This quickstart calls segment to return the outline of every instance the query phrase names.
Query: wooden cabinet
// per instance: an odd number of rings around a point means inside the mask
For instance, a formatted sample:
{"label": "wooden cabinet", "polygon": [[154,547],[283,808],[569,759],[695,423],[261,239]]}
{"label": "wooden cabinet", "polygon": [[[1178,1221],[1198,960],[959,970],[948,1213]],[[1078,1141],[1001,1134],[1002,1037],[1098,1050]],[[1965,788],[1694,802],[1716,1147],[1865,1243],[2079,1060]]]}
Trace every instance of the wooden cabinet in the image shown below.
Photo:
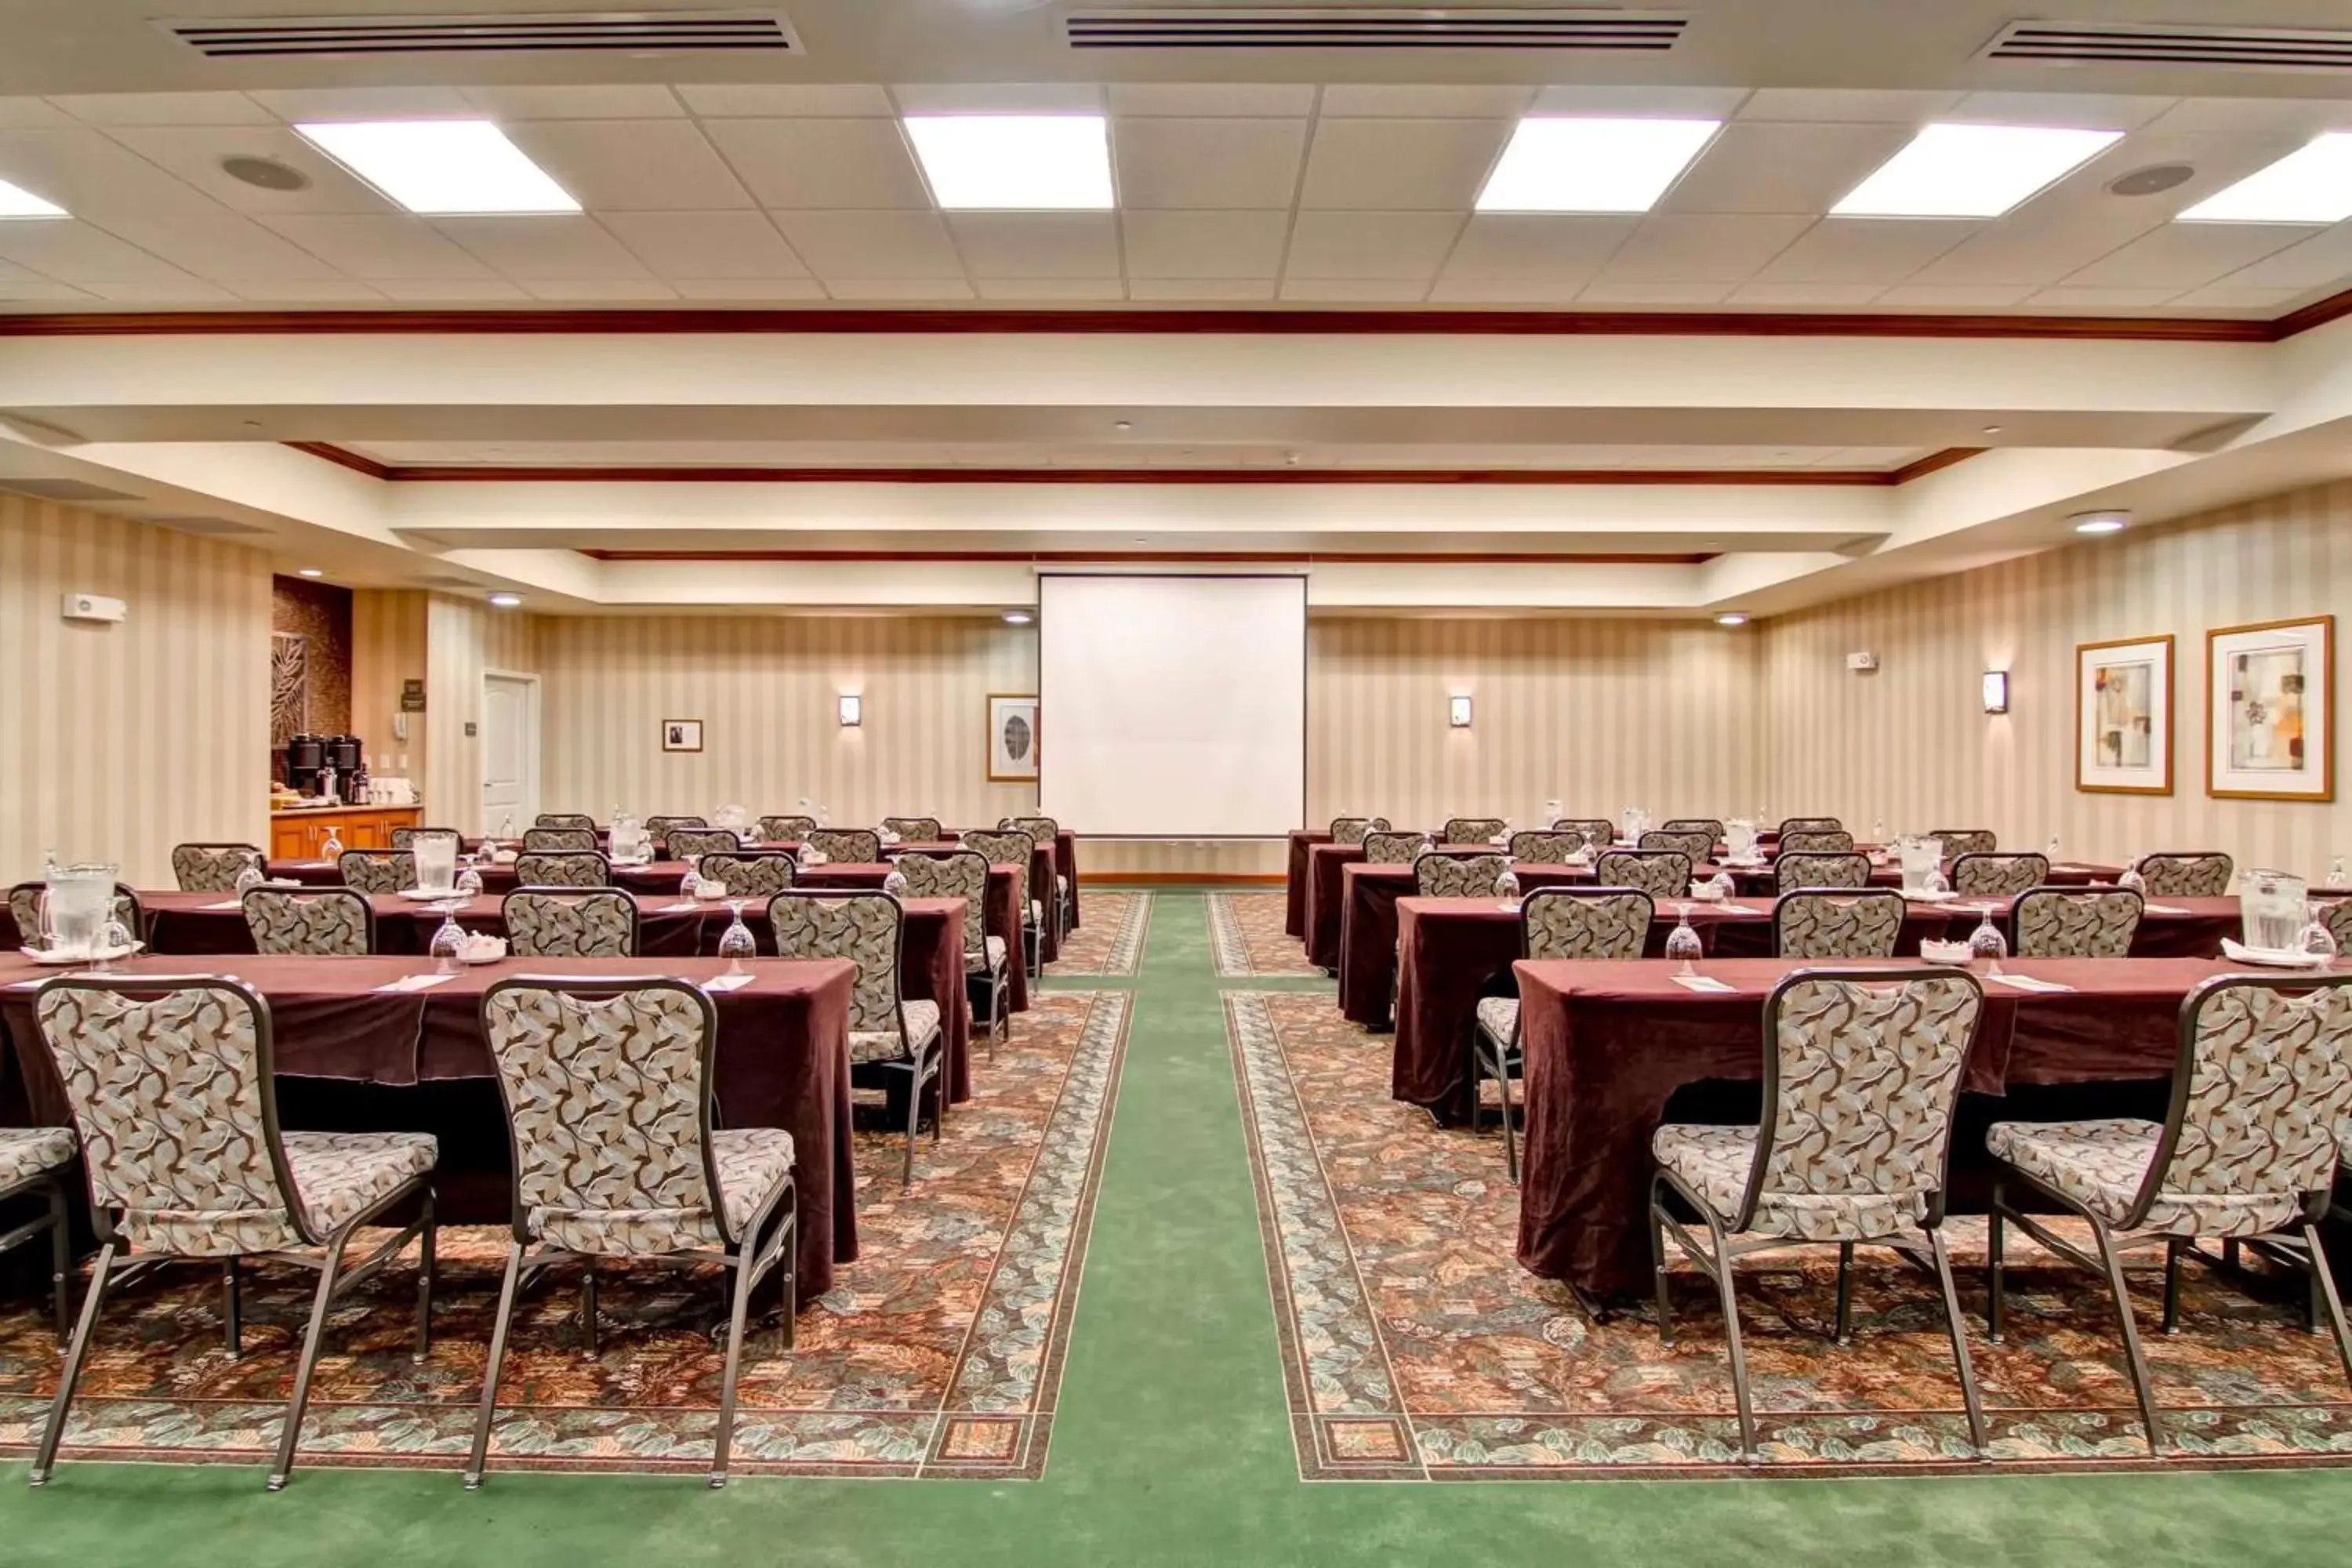
{"label": "wooden cabinet", "polygon": [[275,859],[314,859],[318,858],[331,828],[345,849],[390,849],[394,828],[419,826],[423,814],[420,806],[397,807],[352,807],[272,812],[268,856]]}

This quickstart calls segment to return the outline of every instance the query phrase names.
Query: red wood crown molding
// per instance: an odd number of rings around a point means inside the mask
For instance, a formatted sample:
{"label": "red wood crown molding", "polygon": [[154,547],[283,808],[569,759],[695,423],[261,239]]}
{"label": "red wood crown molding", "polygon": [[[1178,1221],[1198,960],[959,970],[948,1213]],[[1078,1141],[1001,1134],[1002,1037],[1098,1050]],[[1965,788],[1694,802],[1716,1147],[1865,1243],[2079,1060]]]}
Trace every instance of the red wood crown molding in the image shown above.
{"label": "red wood crown molding", "polygon": [[1715,558],[1714,552],[1617,553],[1513,552],[1145,551],[1130,551],[1107,547],[1099,550],[1033,551],[940,550],[648,550],[583,548],[576,552],[601,562],[630,563],[925,563],[1055,564],[1088,563],[1303,565],[1320,564],[1561,564],[1697,565]]}

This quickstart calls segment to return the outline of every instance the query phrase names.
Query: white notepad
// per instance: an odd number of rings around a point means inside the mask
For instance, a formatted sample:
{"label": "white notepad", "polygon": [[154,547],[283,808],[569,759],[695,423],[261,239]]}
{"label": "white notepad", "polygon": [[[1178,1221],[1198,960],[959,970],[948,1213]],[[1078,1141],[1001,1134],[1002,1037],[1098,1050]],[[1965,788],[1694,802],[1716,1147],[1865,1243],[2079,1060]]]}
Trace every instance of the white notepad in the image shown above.
{"label": "white notepad", "polygon": [[2032,976],[2002,973],[1985,976],[1989,982],[2005,984],[2020,990],[2037,993],[2057,993],[2071,992],[2076,988],[2063,984]]}
{"label": "white notepad", "polygon": [[699,988],[707,994],[733,992],[750,985],[758,977],[754,974],[745,973],[713,977],[698,983]]}
{"label": "white notepad", "polygon": [[1685,975],[1677,974],[1670,977],[1674,983],[1694,992],[1709,993],[1727,993],[1735,991],[1736,987],[1715,977],[1698,974]]}
{"label": "white notepad", "polygon": [[455,978],[453,974],[434,973],[405,975],[374,989],[380,993],[411,993],[429,988]]}

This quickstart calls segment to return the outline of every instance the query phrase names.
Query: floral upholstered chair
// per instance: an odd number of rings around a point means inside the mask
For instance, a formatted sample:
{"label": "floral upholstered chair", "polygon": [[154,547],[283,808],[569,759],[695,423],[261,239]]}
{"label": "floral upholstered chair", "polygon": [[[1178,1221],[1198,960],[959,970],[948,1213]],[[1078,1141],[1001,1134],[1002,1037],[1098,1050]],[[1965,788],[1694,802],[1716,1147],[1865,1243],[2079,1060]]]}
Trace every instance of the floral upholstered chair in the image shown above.
{"label": "floral upholstered chair", "polygon": [[1934,831],[1926,836],[1941,842],[1945,858],[1949,860],[1964,855],[1997,853],[1998,842],[1996,832],[1989,829],[1958,829],[1947,828]]}
{"label": "floral upholstered chair", "polygon": [[593,833],[596,825],[592,815],[584,813],[543,813],[535,816],[532,826],[541,828],[573,828],[589,830]]}
{"label": "floral upholstered chair", "polygon": [[442,837],[456,841],[458,846],[462,846],[462,836],[455,829],[437,827],[409,826],[393,828],[391,835],[391,847],[396,850],[412,850],[419,837]]}
{"label": "floral upholstered chair", "polygon": [[709,826],[703,816],[657,815],[645,818],[644,828],[660,853],[669,858],[667,844],[668,834],[675,828],[703,829]]}
{"label": "floral upholstered chair", "polygon": [[873,829],[817,827],[803,836],[803,841],[814,847],[830,862],[862,864],[879,863],[881,857],[879,835]]}
{"label": "floral upholstered chair", "polygon": [[2042,888],[2020,895],[2011,910],[2012,951],[2020,958],[2117,958],[2128,956],[2145,908],[2141,895],[2129,888],[2074,890]]}
{"label": "floral upholstered chair", "polygon": [[973,830],[961,836],[961,847],[979,853],[989,865],[1011,865],[1024,868],[1027,903],[1023,921],[1025,968],[1033,977],[1042,974],[1045,932],[1051,928],[1058,938],[1062,928],[1052,923],[1058,919],[1058,909],[1049,890],[1033,886],[1035,840],[1024,831],[1014,827],[991,830]]}
{"label": "floral upholstered chair", "polygon": [[1423,897],[1487,898],[1496,896],[1497,880],[1511,868],[1511,861],[1506,854],[1451,855],[1433,852],[1418,856],[1413,862],[1416,892]]}
{"label": "floral upholstered chair", "polygon": [[1779,826],[1778,834],[1784,838],[1789,833],[1808,831],[1838,832],[1844,831],[1842,820],[1833,816],[1801,816],[1783,819]]}
{"label": "floral upholstered chair", "polygon": [[1589,844],[1598,848],[1604,848],[1613,844],[1616,837],[1616,826],[1610,819],[1595,818],[1588,819],[1562,818],[1552,822],[1549,826],[1553,831],[1574,831],[1582,834]]}
{"label": "floral upholstered chair", "polygon": [[759,830],[762,841],[769,843],[795,842],[803,841],[817,826],[814,818],[809,815],[765,815],[760,818]]}
{"label": "floral upholstered chair", "polygon": [[2229,895],[2235,865],[2230,855],[2216,851],[2179,853],[2158,853],[2144,856],[2134,866],[2141,878],[2145,893],[2151,897],[2221,897]]}
{"label": "floral upholstered chair", "polygon": [[1513,861],[1535,864],[1565,864],[1585,848],[1587,840],[1582,833],[1572,830],[1523,830],[1511,836],[1507,854]]}
{"label": "floral upholstered chair", "polygon": [[907,1095],[907,1142],[901,1190],[911,1188],[916,1135],[925,1087],[935,1086],[934,1141],[943,1134],[949,1088],[943,1072],[944,1041],[940,1005],[933,1000],[902,1001],[899,982],[904,913],[898,900],[886,892],[793,889],[774,897],[767,907],[780,958],[844,958],[858,967],[851,1004],[850,1054],[853,1079],[878,1072]]}
{"label": "floral upholstered chair", "polygon": [[264,871],[266,862],[261,849],[249,844],[190,842],[176,845],[171,852],[171,860],[178,889],[188,892],[236,892],[237,878],[246,870]]}
{"label": "floral upholstered chair", "polygon": [[698,864],[704,857],[714,854],[737,852],[741,848],[741,841],[734,832],[725,829],[681,826],[671,828],[665,838],[667,858]]}
{"label": "floral upholstered chair", "polygon": [[[2320,921],[2337,942],[2339,954],[2352,954],[2352,897],[2333,897],[2310,900],[2318,906]],[[2347,1154],[2347,1167],[2352,1167],[2352,1154]]]}
{"label": "floral upholstered chair", "polygon": [[[7,909],[17,933],[17,945],[29,946],[39,942],[43,937],[42,899],[47,888],[42,881],[26,881],[12,887],[7,893]],[[127,884],[117,882],[110,915],[136,939],[144,940],[143,913],[135,891]]]}
{"label": "floral upholstered chair", "polygon": [[299,889],[251,888],[242,895],[243,913],[258,954],[320,956],[366,956],[375,950],[375,914],[367,898],[350,889],[321,888]]}
{"label": "floral upholstered chair", "polygon": [[1871,868],[1867,857],[1855,852],[1784,852],[1774,860],[1776,887],[1779,893],[1812,889],[1860,889],[1869,886]]}
{"label": "floral upholstered chair", "polygon": [[1680,818],[1669,820],[1660,825],[1661,830],[1671,832],[1685,832],[1705,834],[1708,846],[1707,854],[1701,858],[1710,858],[1714,846],[1726,838],[1726,828],[1722,820],[1710,818]]}
{"label": "floral upholstered chair", "polygon": [[707,881],[716,881],[727,888],[730,896],[763,901],[792,885],[796,865],[790,854],[737,851],[704,854],[697,863],[698,874]]}
{"label": "floral upholstered chair", "polygon": [[[1652,897],[1636,889],[1538,889],[1521,900],[1522,957],[1541,960],[1629,960],[1642,957],[1655,911]],[[1516,1184],[1519,1176],[1509,1083],[1524,1070],[1519,1037],[1519,1003],[1516,997],[1488,996],[1477,1002],[1472,1041],[1472,1099],[1475,1104],[1485,1078],[1495,1078],[1500,1091],[1508,1177]]]}
{"label": "floral upholstered chair", "polygon": [[[272,1015],[259,994],[228,977],[71,977],[49,981],[34,1000],[37,1026],[70,1107],[84,1159],[94,1225],[101,1246],[31,1474],[36,1486],[48,1479],[90,1339],[115,1270],[164,1259],[205,1260],[225,1270],[226,1346],[233,1356],[241,1352],[240,1263],[247,1258],[317,1270],[319,1279],[268,1484],[278,1490],[290,1473],[321,1338],[334,1300],[421,1237],[414,1360],[422,1363],[428,1348],[435,1228],[431,1175],[438,1150],[426,1133],[280,1131],[275,1109]],[[411,1206],[418,1216],[348,1268],[344,1252],[356,1229]]]}
{"label": "floral upholstered chair", "polygon": [[338,858],[338,868],[346,889],[365,897],[394,894],[418,887],[417,868],[413,850],[383,851],[346,850]]}
{"label": "floral upholstered chair", "polygon": [[1718,837],[1702,830],[1675,829],[1654,829],[1643,833],[1637,845],[1646,850],[1668,850],[1682,853],[1695,866],[1710,861]]}
{"label": "floral upholstered chair", "polygon": [[1842,829],[1801,829],[1781,835],[1777,848],[1782,856],[1793,853],[1816,854],[1843,854],[1853,852],[1855,846],[1852,834]]}
{"label": "floral upholstered chair", "polygon": [[1842,960],[1895,957],[1906,907],[1901,894],[1894,889],[1864,889],[1838,892],[1802,890],[1781,894],[1775,902],[1773,919],[1776,955],[1784,959]]}
{"label": "floral upholstered chair", "polygon": [[[1794,973],[1777,984],[1765,1005],[1763,1115],[1758,1127],[1667,1123],[1654,1134],[1650,1216],[1660,1339],[1673,1334],[1666,1237],[1715,1281],[1724,1318],[1744,1458],[1757,1459],[1754,1413],[1734,1293],[1733,1268],[1739,1257],[1795,1243],[1834,1243],[1839,1250],[1834,1338],[1842,1344],[1850,1337],[1850,1262],[1856,1244],[1887,1247],[1929,1268],[1937,1276],[1973,1441],[1981,1455],[1986,1429],[1941,1226],[1954,1107],[1984,999],[1975,977],[1946,970],[1815,972]],[[1696,1236],[1677,1206],[1705,1225],[1706,1237]]]}
{"label": "floral upholstered chair", "polygon": [[522,852],[541,853],[596,852],[600,847],[598,835],[591,826],[535,826],[525,831],[521,845]]}
{"label": "floral upholstered chair", "polygon": [[0,1236],[0,1253],[11,1250],[46,1234],[51,1245],[51,1286],[55,1335],[62,1343],[69,1333],[73,1258],[72,1236],[67,1173],[75,1160],[76,1143],[72,1129],[57,1127],[0,1128],[0,1203],[37,1196],[44,1201],[44,1212]]}
{"label": "floral upholstered chair", "polygon": [[717,1263],[731,1273],[731,1300],[709,1484],[722,1486],[727,1476],[748,1303],[761,1279],[782,1271],[783,1348],[793,1348],[797,1222],[793,1139],[786,1130],[711,1126],[717,1015],[709,997],[683,980],[578,982],[524,975],[497,982],[482,997],[481,1013],[510,1128],[514,1159],[512,1234],[465,1482],[470,1490],[483,1480],[505,1349],[523,1272],[577,1262],[584,1268],[582,1320],[587,1353],[596,1349],[596,1264],[655,1264],[692,1268]]}
{"label": "floral upholstered chair", "polygon": [[1329,829],[1330,840],[1336,844],[1360,846],[1369,833],[1388,830],[1391,824],[1383,817],[1342,817],[1333,819]]}
{"label": "floral upholstered chair", "polygon": [[1009,958],[1003,939],[986,933],[985,910],[989,860],[977,850],[967,849],[945,856],[913,854],[899,857],[893,864],[907,879],[909,895],[923,898],[963,900],[962,949],[967,985],[974,1017],[988,1030],[992,1060],[998,1037],[1009,1037]]}
{"label": "floral upholstered chair", "polygon": [[568,957],[614,958],[635,956],[640,943],[640,916],[636,900],[625,891],[612,889],[573,889],[526,886],[509,892],[501,901],[501,917],[513,956],[540,958]]}
{"label": "floral upholstered chair", "polygon": [[1048,863],[1055,867],[1050,888],[1038,888],[1036,897],[1050,898],[1055,907],[1054,912],[1056,931],[1066,932],[1076,924],[1075,886],[1068,876],[1061,872],[1058,845],[1061,830],[1057,820],[1043,816],[1010,816],[1001,826],[1027,833],[1035,847],[1045,851]]}
{"label": "floral upholstered chair", "polygon": [[1689,897],[1693,861],[1680,850],[1664,849],[1610,850],[1598,858],[1594,869],[1595,884],[1607,888],[1632,888],[1646,893],[1654,900],[1677,900]]}
{"label": "floral upholstered chair", "polygon": [[[2157,1405],[2125,1282],[2123,1253],[2159,1244],[2166,1251],[2163,1331],[2176,1330],[2179,1264],[2199,1238],[2222,1237],[2231,1249],[2247,1245],[2305,1269],[2324,1305],[2347,1378],[2352,1378],[2352,1340],[2316,1230],[2336,1177],[2343,1130],[2352,1123],[2352,977],[2223,975],[2200,984],[2182,1003],[2171,1105],[2164,1123],[2117,1118],[2055,1123],[1996,1122],[1986,1136],[1997,1170],[1989,1229],[1989,1329],[1996,1343],[2002,1338],[2004,1223],[2015,1223],[2052,1254],[2104,1277],[2112,1295],[2151,1454],[2163,1447]],[[2019,1186],[2088,1224],[2095,1257],[2011,1203]]]}
{"label": "floral upholstered chair", "polygon": [[1958,897],[1979,899],[2015,898],[2047,882],[2051,865],[2045,856],[2033,852],[2001,854],[1987,850],[1968,850],[1951,860],[1951,889]]}
{"label": "floral upholstered chair", "polygon": [[1362,842],[1367,862],[1372,864],[1412,864],[1417,857],[1424,836],[1414,831],[1374,830],[1368,833]]}
{"label": "floral upholstered chair", "polygon": [[611,885],[611,862],[604,853],[591,849],[556,852],[526,851],[519,856],[513,868],[519,885],[530,887],[601,888]]}
{"label": "floral upholstered chair", "polygon": [[1507,826],[1505,819],[1493,817],[1455,817],[1445,821],[1440,836],[1440,843],[1446,845],[1486,845],[1505,833]]}
{"label": "floral upholstered chair", "polygon": [[883,831],[894,834],[903,842],[937,843],[944,839],[944,827],[940,817],[929,816],[897,816],[883,817],[880,826]]}

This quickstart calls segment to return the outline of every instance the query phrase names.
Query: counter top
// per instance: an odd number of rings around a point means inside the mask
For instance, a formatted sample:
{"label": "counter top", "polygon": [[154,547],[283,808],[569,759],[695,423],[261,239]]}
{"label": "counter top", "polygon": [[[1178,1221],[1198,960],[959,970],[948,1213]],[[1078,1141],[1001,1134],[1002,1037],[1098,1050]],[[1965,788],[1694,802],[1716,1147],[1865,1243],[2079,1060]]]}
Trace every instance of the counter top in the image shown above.
{"label": "counter top", "polygon": [[333,805],[321,803],[290,807],[272,807],[270,814],[273,818],[324,815],[351,815],[411,812],[421,810],[421,803],[401,805]]}

